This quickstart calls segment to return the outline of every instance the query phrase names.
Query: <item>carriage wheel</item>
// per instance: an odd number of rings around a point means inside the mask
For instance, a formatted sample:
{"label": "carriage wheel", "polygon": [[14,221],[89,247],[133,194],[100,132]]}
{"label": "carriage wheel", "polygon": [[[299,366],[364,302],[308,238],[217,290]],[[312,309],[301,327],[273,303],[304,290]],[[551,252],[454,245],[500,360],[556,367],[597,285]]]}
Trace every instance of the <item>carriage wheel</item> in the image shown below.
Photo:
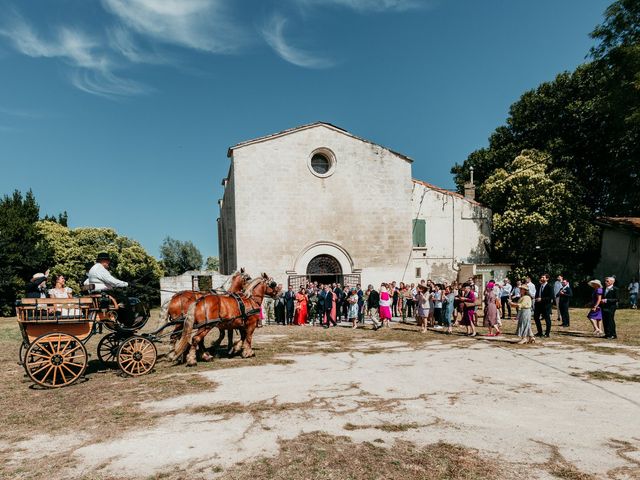
{"label": "carriage wheel", "polygon": [[27,347],[28,349],[29,344],[23,341],[20,346],[19,353],[19,358],[18,365],[24,365],[25,361],[25,354]]}
{"label": "carriage wheel", "polygon": [[105,367],[113,369],[118,367],[117,358],[120,345],[120,341],[114,332],[103,337],[100,341],[97,348],[97,352],[99,360]]}
{"label": "carriage wheel", "polygon": [[157,357],[157,350],[153,342],[143,337],[137,336],[133,336],[124,341],[118,350],[117,361],[119,368],[126,374],[132,376],[139,376],[150,372],[155,365]]}
{"label": "carriage wheel", "polygon": [[39,337],[28,347],[24,359],[24,365],[26,372],[33,382],[46,388],[58,388],[72,384],[79,379],[87,367],[88,357],[85,346],[75,336],[63,333],[49,333]]}

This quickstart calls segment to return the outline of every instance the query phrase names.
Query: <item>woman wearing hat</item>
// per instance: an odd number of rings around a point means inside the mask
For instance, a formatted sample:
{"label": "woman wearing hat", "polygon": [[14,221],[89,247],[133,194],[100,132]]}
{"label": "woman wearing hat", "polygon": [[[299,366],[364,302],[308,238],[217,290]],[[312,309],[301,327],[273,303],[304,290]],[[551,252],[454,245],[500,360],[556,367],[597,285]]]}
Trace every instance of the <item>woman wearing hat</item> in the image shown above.
{"label": "woman wearing hat", "polygon": [[520,344],[531,343],[535,343],[535,338],[533,335],[531,328],[531,315],[532,299],[529,290],[528,285],[519,285],[519,300],[516,302],[512,302],[511,305],[517,308],[517,330],[516,335],[521,339],[516,343]]}
{"label": "woman wearing hat", "polygon": [[594,329],[593,334],[595,335],[599,335],[603,333],[602,326],[602,312],[600,306],[602,300],[603,290],[602,284],[599,280],[595,279],[587,283],[593,288],[591,308],[587,315],[592,324]]}

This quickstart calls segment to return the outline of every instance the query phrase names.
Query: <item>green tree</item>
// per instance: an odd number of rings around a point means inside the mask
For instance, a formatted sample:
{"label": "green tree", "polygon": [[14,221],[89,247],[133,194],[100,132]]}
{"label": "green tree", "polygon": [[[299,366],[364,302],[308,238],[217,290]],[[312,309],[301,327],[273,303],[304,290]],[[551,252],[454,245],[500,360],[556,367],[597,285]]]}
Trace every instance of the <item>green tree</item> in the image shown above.
{"label": "green tree", "polygon": [[562,272],[574,278],[579,278],[594,267],[592,252],[599,242],[598,230],[591,220],[590,213],[583,200],[586,193],[578,187],[574,176],[565,168],[554,167],[554,162],[549,154],[534,150],[525,150],[504,168],[497,169],[482,185],[482,194],[488,205],[494,209],[493,220],[493,244],[495,261],[514,263],[518,269],[515,273],[521,275],[530,272]]}
{"label": "green tree", "polygon": [[131,290],[133,295],[140,297],[149,304],[156,304],[159,300],[159,279],[163,274],[160,264],[155,258],[149,255],[139,243],[126,237],[118,235],[115,230],[108,228],[80,228],[70,229],[56,222],[48,221],[39,221],[36,226],[52,250],[52,273],[66,275],[68,285],[78,294],[81,281],[85,273],[85,264],[94,261],[98,253],[107,252],[112,258],[111,271],[116,277],[135,284]]}
{"label": "green tree", "polygon": [[182,241],[174,239],[170,237],[166,237],[163,242],[160,248],[160,254],[165,271],[170,276],[179,275],[189,270],[198,270],[202,267],[203,259],[201,253],[191,241]]}
{"label": "green tree", "polygon": [[599,43],[591,49],[591,56],[598,59],[604,58],[613,51],[621,47],[632,46],[637,46],[640,42],[640,3],[636,0],[618,0],[611,4],[605,11],[605,18],[602,24],[598,25],[591,34],[592,38],[596,39]]}
{"label": "green tree", "polygon": [[68,226],[68,214],[65,210],[64,212],[58,215],[57,217],[53,215],[52,216],[46,215],[43,219],[43,220],[50,221],[58,223],[63,226]]}
{"label": "green tree", "polygon": [[205,269],[209,271],[219,271],[220,265],[219,258],[216,256],[208,256],[206,260],[205,265]]}
{"label": "green tree", "polygon": [[23,197],[22,193],[16,190],[11,196],[5,195],[0,202],[0,315],[9,315],[13,313],[16,298],[23,293],[27,281],[37,272],[44,272],[50,264],[51,252],[35,225],[39,218],[39,207],[31,190]]}
{"label": "green tree", "polygon": [[[535,149],[549,153],[555,167],[565,169],[573,175],[579,187],[591,193],[584,200],[592,215],[622,215],[635,216],[640,214],[640,47],[640,7],[637,1],[619,0],[606,9],[604,22],[595,29],[591,36],[599,42],[592,50],[593,61],[581,65],[575,71],[562,73],[553,80],[525,93],[511,106],[506,124],[497,128],[490,137],[488,147],[472,152],[462,165],[455,165],[452,169],[459,191],[463,192],[463,184],[467,180],[469,167],[474,166],[474,175],[480,186],[499,168],[505,168],[523,149]],[[483,189],[479,188],[479,200],[484,203]]]}

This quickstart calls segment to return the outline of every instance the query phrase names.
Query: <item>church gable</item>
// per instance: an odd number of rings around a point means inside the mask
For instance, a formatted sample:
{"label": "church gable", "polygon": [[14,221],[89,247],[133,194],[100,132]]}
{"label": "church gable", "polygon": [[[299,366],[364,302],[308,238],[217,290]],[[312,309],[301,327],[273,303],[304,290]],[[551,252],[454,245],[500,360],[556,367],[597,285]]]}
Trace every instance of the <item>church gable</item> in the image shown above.
{"label": "church gable", "polygon": [[230,159],[233,155],[233,152],[244,147],[255,145],[271,141],[302,132],[314,129],[326,129],[331,131],[377,148],[382,149],[407,162],[412,163],[413,161],[410,157],[373,142],[354,135],[346,130],[329,123],[323,122],[315,122],[315,123],[303,125],[272,134],[239,143],[229,148],[227,155]]}

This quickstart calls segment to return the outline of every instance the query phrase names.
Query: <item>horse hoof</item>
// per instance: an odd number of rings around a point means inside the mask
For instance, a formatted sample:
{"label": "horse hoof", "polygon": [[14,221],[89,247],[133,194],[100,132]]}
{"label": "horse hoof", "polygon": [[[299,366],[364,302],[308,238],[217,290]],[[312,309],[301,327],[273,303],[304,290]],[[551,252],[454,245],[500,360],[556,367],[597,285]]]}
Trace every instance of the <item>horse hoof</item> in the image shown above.
{"label": "horse hoof", "polygon": [[214,357],[213,357],[209,354],[205,352],[202,356],[202,360],[206,362],[210,362],[212,361]]}

